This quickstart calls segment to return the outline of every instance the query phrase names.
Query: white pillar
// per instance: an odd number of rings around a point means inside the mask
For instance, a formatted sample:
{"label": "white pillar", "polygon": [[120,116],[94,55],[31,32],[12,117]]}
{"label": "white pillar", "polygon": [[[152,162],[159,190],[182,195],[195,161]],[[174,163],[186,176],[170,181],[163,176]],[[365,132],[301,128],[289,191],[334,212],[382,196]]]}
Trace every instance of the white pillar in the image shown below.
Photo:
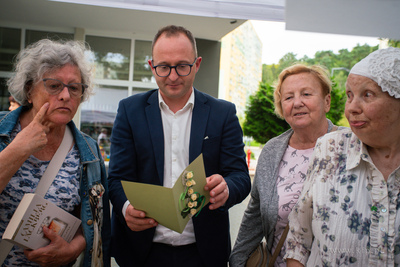
{"label": "white pillar", "polygon": [[[83,41],[85,40],[85,30],[82,28],[75,28],[74,40],[78,40]],[[73,119],[73,121],[78,129],[80,129],[81,123],[81,105],[79,105],[78,109]]]}

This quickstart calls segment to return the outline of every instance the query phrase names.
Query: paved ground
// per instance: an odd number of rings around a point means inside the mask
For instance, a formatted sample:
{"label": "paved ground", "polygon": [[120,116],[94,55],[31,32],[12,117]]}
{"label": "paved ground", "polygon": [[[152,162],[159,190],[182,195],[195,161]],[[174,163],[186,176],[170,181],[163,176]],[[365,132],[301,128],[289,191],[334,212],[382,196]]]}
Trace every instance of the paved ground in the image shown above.
{"label": "paved ground", "polygon": [[[236,205],[229,210],[230,218],[230,226],[231,236],[232,246],[234,245],[243,215],[248,203],[250,196],[249,196],[241,203]],[[250,147],[251,150],[254,154],[256,159],[251,160],[250,165],[250,172],[252,179],[253,177],[255,168],[261,149],[260,149],[256,147]],[[116,267],[118,266],[112,258],[112,267]]]}

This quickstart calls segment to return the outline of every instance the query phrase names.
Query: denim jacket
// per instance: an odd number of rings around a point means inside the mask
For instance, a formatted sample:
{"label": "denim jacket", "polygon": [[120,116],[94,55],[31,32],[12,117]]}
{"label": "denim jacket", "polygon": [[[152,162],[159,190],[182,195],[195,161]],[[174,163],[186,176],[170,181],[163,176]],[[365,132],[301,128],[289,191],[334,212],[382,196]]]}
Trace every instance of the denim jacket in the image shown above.
{"label": "denim jacket", "polygon": [[[72,121],[67,123],[73,134],[75,142],[80,152],[80,164],[81,176],[80,183],[81,213],[82,227],[86,242],[86,246],[83,261],[83,266],[101,266],[101,257],[95,257],[95,255],[103,255],[102,259],[105,267],[110,266],[110,238],[111,234],[110,221],[110,209],[106,171],[104,163],[101,157],[99,148],[95,140],[78,130]],[[25,107],[21,107],[11,112],[0,112],[0,152],[11,142],[10,135],[18,120],[21,113]],[[101,225],[101,241],[99,234],[96,230]]]}

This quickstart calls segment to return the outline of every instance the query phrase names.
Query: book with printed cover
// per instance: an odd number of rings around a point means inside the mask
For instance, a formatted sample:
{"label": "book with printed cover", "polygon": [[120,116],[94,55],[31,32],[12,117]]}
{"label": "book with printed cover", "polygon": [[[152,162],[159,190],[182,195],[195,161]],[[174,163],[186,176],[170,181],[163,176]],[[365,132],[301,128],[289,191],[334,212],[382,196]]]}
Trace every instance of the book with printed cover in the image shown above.
{"label": "book with printed cover", "polygon": [[50,240],[43,236],[43,226],[46,226],[54,231],[69,243],[72,240],[82,221],[48,200],[39,195],[30,193],[29,194],[25,194],[10,221],[2,237],[2,238],[23,248],[36,249],[43,247],[49,244]]}

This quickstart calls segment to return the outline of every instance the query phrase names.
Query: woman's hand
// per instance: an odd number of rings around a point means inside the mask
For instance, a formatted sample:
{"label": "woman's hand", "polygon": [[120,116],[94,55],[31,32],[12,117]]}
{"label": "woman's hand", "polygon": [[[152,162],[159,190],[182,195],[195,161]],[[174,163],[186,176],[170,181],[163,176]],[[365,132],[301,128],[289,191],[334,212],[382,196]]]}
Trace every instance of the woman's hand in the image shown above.
{"label": "woman's hand", "polygon": [[86,244],[81,228],[78,231],[73,240],[69,243],[67,242],[61,237],[52,230],[46,227],[43,227],[43,232],[45,237],[46,237],[51,241],[49,245],[35,250],[25,250],[24,253],[28,260],[35,262],[39,264],[44,267],[58,266],[65,265],[75,260],[85,248]]}
{"label": "woman's hand", "polygon": [[49,103],[45,103],[40,109],[31,122],[23,129],[17,135],[13,141],[14,142],[19,144],[20,148],[27,149],[26,153],[30,155],[42,149],[46,146],[48,140],[47,137],[47,133],[49,132],[49,128],[46,124],[44,118],[49,107]]}
{"label": "woman's hand", "polygon": [[0,173],[0,193],[2,192],[9,182],[12,177],[18,170],[29,156],[42,149],[47,145],[47,133],[49,132],[49,128],[46,124],[44,117],[49,107],[49,103],[45,103],[41,108],[32,121],[23,129],[18,133],[14,139],[4,150],[0,152]]}

